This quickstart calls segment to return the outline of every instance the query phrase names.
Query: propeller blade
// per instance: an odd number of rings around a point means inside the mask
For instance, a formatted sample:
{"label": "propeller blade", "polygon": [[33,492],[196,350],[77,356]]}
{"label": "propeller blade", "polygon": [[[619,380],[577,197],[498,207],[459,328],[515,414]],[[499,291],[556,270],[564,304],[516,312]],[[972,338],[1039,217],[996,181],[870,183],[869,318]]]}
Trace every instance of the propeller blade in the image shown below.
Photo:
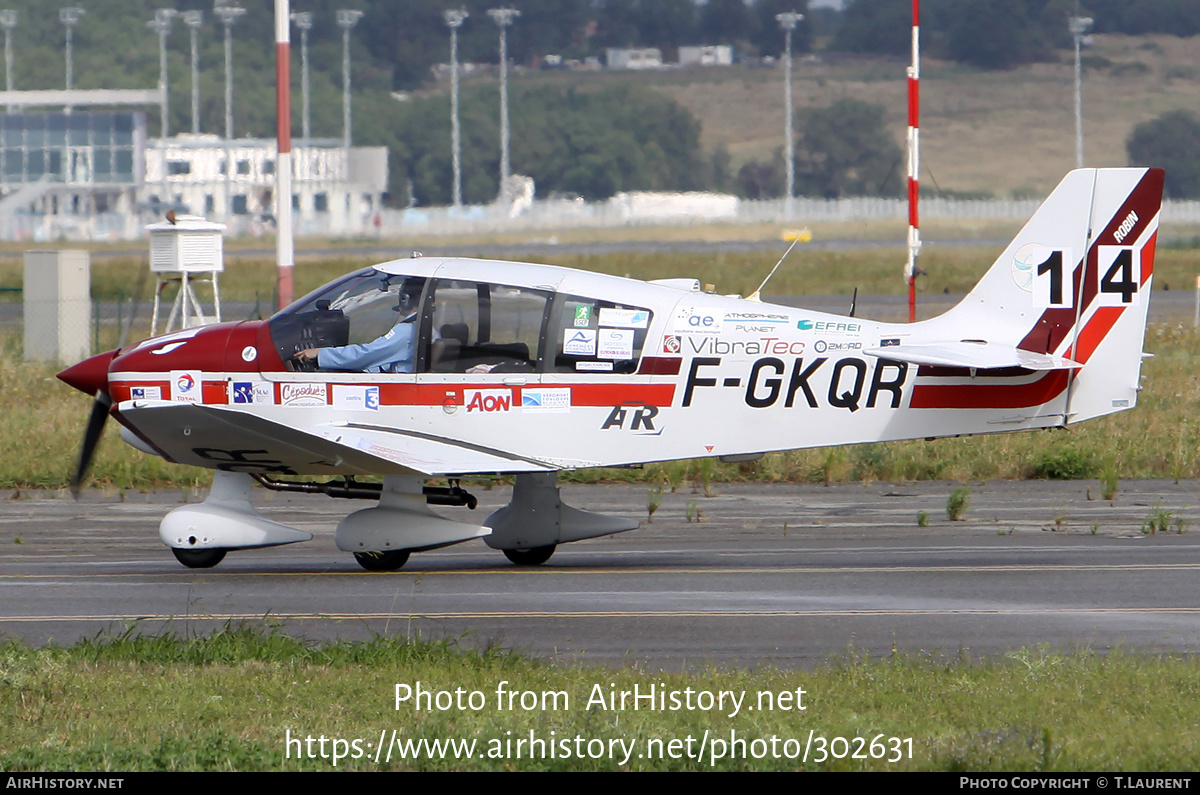
{"label": "propeller blade", "polygon": [[86,429],[78,463],[71,485],[73,497],[78,499],[82,482],[86,476],[112,405],[112,398],[106,390],[98,390],[92,408]]}

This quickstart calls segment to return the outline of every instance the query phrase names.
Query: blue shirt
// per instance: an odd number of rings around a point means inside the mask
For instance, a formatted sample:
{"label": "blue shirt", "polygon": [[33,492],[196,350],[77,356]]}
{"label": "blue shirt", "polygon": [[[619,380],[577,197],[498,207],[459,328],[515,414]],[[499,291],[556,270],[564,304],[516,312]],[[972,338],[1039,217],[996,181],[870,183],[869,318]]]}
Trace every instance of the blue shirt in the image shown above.
{"label": "blue shirt", "polygon": [[415,321],[402,321],[387,332],[371,342],[319,349],[317,359],[320,370],[359,371],[373,373],[410,373],[414,371],[414,353]]}

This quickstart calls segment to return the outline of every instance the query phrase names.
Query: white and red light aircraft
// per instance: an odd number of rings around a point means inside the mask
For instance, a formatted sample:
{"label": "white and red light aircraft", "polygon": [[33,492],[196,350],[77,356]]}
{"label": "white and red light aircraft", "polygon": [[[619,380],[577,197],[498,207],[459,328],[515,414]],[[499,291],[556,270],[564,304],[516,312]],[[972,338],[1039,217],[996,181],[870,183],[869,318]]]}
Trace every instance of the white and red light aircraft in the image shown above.
{"label": "white and red light aircraft", "polygon": [[[269,319],[193,328],[100,354],[62,372],[61,380],[96,397],[75,481],[82,480],[107,415],[119,420],[126,442],[166,460],[216,469],[212,493],[203,503],[176,508],[161,521],[160,537],[187,567],[213,567],[230,550],[308,541],[312,535],[265,518],[250,505],[251,485],[375,500],[339,523],[335,542],[370,570],[402,567],[410,553],[480,538],[519,564],[541,564],[558,544],[633,529],[637,522],[574,509],[562,503],[555,483],[558,470],[713,456],[744,461],[774,450],[1056,427],[1131,408],[1137,399],[1163,177],[1160,169],[1086,169],[1070,173],[961,303],[940,317],[909,325],[830,315],[707,293],[693,280],[638,281],[543,265],[438,257],[395,260],[358,271],[315,291]],[[301,351],[370,342],[393,327],[402,316],[414,341],[407,373],[313,371]],[[497,472],[516,476],[512,501],[476,526],[436,515],[427,504],[475,504],[456,478]],[[361,475],[383,475],[383,485],[355,482]],[[425,486],[430,477],[450,478],[450,487]],[[300,476],[341,476],[341,481],[293,480]]]}

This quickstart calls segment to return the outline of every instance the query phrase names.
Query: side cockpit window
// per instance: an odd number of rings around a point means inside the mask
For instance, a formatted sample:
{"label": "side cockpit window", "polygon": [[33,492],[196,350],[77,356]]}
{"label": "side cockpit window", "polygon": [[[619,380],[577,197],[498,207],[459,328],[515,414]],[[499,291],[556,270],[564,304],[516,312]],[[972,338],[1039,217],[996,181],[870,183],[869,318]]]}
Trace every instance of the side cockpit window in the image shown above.
{"label": "side cockpit window", "polygon": [[637,369],[652,316],[649,310],[608,301],[577,296],[561,296],[550,329],[556,349],[552,372],[618,373],[634,373]]}
{"label": "side cockpit window", "polygon": [[434,285],[427,322],[428,331],[425,337],[429,341],[425,370],[436,373],[468,373],[473,374],[534,372],[540,369],[545,322],[551,294],[547,291],[475,282],[438,280]]}
{"label": "side cockpit window", "polygon": [[[371,358],[369,348],[382,347],[378,341],[406,322],[415,329],[425,285],[425,278],[389,274],[367,268],[318,290],[275,315],[270,322],[270,332],[281,359],[293,370],[319,369],[376,372],[413,372],[413,351],[401,352],[391,357],[402,361],[374,361],[384,354]],[[413,339],[415,335],[410,332],[406,338]]]}

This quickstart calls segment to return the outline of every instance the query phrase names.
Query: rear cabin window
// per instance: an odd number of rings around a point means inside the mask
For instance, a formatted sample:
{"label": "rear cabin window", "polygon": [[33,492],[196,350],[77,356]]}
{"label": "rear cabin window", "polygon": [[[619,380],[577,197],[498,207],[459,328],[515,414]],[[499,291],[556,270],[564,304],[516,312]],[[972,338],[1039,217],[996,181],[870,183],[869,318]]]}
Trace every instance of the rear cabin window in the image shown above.
{"label": "rear cabin window", "polygon": [[632,373],[636,371],[653,313],[646,309],[602,300],[577,296],[562,296],[550,326],[550,332],[556,351],[551,371],[562,373]]}
{"label": "rear cabin window", "polygon": [[543,337],[551,294],[546,291],[474,282],[440,280],[434,283],[432,300],[429,306],[425,339],[429,340],[426,358],[426,370],[439,373],[513,373],[538,371],[543,357]]}

